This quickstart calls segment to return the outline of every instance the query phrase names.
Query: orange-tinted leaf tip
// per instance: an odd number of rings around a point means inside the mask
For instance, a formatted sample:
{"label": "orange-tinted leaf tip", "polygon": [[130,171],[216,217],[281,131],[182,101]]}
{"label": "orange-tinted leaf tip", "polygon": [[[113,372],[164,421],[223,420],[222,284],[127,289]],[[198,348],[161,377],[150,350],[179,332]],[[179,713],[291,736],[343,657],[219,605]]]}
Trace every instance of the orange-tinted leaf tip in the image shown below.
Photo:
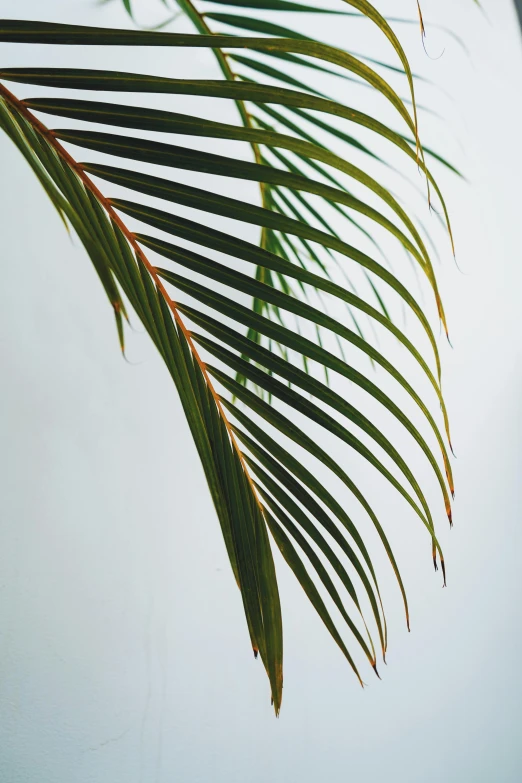
{"label": "orange-tinted leaf tip", "polygon": [[443,576],[443,587],[446,587],[447,585],[446,574],[444,558],[441,557],[441,565]]}

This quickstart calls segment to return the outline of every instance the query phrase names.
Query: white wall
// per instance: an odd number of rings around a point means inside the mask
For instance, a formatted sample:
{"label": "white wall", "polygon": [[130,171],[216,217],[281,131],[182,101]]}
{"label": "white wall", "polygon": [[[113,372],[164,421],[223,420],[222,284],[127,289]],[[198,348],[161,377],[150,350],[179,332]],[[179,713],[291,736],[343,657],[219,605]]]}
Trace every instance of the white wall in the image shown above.
{"label": "white wall", "polygon": [[[172,385],[140,328],[128,336],[130,364],[119,357],[112,317],[91,266],[76,242],[70,240],[32,175],[9,142],[0,138],[2,254],[0,324],[2,367],[1,401],[0,696],[0,781],[7,783],[200,783],[376,782],[403,783],[515,783],[522,778],[520,738],[522,679],[519,668],[521,576],[522,341],[521,337],[522,245],[521,197],[522,47],[511,0],[483,0],[489,23],[464,0],[424,0],[425,17],[444,21],[465,38],[471,54],[468,60],[451,40],[434,31],[427,50],[441,59],[427,60],[415,29],[403,33],[415,65],[450,92],[455,103],[439,98],[450,130],[434,119],[423,118],[425,137],[443,146],[467,172],[469,186],[442,175],[456,233],[460,275],[446,252],[441,278],[455,350],[444,350],[445,388],[458,458],[455,530],[443,536],[450,567],[449,589],[442,591],[425,558],[402,537],[399,542],[413,613],[412,634],[405,633],[396,597],[392,597],[389,665],[379,681],[362,691],[289,575],[280,575],[285,617],[285,693],[281,719],[273,719],[264,674],[250,653],[240,603],[198,461]],[[27,0],[18,4],[0,0],[0,15],[108,25],[125,20],[114,5],[102,11],[85,2]],[[1,65],[70,63],[71,51],[2,46]],[[191,75],[207,73],[212,60],[200,52],[191,55]],[[156,68],[156,52],[141,52],[137,70]],[[390,528],[403,526],[403,507],[390,506]],[[394,10],[412,16],[413,0],[395,0]],[[118,52],[110,66],[133,68],[133,62]],[[24,87],[16,92],[27,97],[38,91]]]}

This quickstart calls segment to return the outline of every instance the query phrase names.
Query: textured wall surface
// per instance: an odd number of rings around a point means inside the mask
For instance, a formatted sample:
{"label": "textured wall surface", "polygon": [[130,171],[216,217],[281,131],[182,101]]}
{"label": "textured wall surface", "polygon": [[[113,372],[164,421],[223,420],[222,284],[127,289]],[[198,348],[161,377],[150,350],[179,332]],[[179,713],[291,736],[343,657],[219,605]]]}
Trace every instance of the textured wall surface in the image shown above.
{"label": "textured wall surface", "polygon": [[[449,24],[467,42],[469,57],[453,39],[433,29],[423,51],[416,26],[402,30],[415,67],[444,88],[426,94],[447,123],[423,113],[421,130],[427,143],[446,153],[464,169],[468,182],[441,174],[455,226],[460,272],[445,247],[440,272],[454,349],[443,347],[444,388],[452,420],[457,488],[454,532],[440,526],[449,568],[448,590],[433,576],[423,537],[399,501],[385,492],[376,501],[397,546],[412,605],[412,634],[406,632],[392,578],[385,583],[390,625],[390,652],[381,683],[367,676],[369,687],[362,691],[289,575],[280,571],[285,616],[286,674],[282,718],[272,716],[264,674],[250,652],[240,603],[200,467],[172,385],[139,326],[129,336],[129,364],[120,358],[112,317],[92,268],[76,241],[69,239],[26,165],[6,140],[0,137],[0,216],[2,232],[0,435],[0,781],[7,783],[331,783],[518,783],[522,778],[522,675],[519,663],[522,529],[522,339],[521,335],[522,239],[520,204],[522,101],[514,73],[522,74],[522,49],[512,0],[483,0],[489,22],[466,0],[423,0],[425,18]],[[114,2],[102,10],[82,0],[0,0],[0,15],[84,23],[125,24]],[[124,70],[180,73],[201,78],[213,68],[210,54],[187,54],[146,51],[100,55],[100,63]],[[42,47],[36,50],[4,45],[0,66],[86,64],[88,54]],[[364,30],[348,28],[345,44],[365,50]],[[411,0],[394,0],[397,15],[412,15],[417,5]],[[234,196],[252,197],[250,186],[234,184]],[[223,121],[233,121],[233,108],[221,108]],[[40,91],[22,86],[17,92],[27,98]]]}

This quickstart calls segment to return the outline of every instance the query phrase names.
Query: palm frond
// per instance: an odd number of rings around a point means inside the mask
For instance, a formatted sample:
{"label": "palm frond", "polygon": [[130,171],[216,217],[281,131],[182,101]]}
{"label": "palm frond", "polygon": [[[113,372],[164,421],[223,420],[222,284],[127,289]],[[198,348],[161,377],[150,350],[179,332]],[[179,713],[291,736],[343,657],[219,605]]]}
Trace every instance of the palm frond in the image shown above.
{"label": "palm frond", "polygon": [[[413,449],[429,466],[450,523],[453,482],[448,448],[449,424],[440,385],[441,365],[432,323],[409,288],[380,257],[377,231],[402,248],[422,275],[443,325],[445,317],[430,251],[419,223],[380,179],[349,160],[351,150],[390,172],[383,159],[351,134],[363,130],[368,137],[387,141],[403,154],[404,166],[418,167],[440,202],[451,235],[446,207],[419,139],[413,75],[398,39],[388,22],[365,0],[345,0],[352,10],[311,8],[283,0],[219,0],[221,5],[273,11],[283,10],[365,18],[376,25],[398,60],[397,73],[405,80],[410,102],[404,101],[372,62],[263,20],[198,11],[189,0],[176,0],[198,29],[196,34],[101,28],[8,20],[0,21],[0,41],[30,44],[207,48],[215,53],[224,79],[198,80],[79,68],[0,68],[0,124],[30,164],[65,223],[75,230],[87,251],[113,308],[122,351],[127,314],[132,309],[143,323],[173,379],[198,450],[242,600],[253,649],[265,664],[276,714],[282,705],[282,615],[270,539],[274,542],[362,684],[357,657],[361,653],[377,672],[374,627],[384,657],[387,646],[387,629],[377,575],[357,515],[370,521],[396,576],[409,622],[406,592],[385,530],[365,493],[313,434],[324,430],[357,455],[397,491],[426,530],[435,565],[445,564],[430,504],[411,464],[370,416],[328,384],[332,373],[342,378],[405,431]],[[307,82],[268,64],[276,58],[298,68],[365,83],[389,102],[404,132],[306,86]],[[236,101],[240,122],[235,124],[170,111],[60,95],[58,89],[106,93],[202,96]],[[261,190],[258,204],[131,168],[128,161],[256,183]],[[392,359],[365,337],[366,326],[392,337],[428,387],[427,402]],[[225,140],[251,146],[253,161],[172,143],[169,136]],[[421,350],[390,316],[386,299],[402,302],[414,317],[426,346]],[[208,225],[209,215],[262,229],[259,245],[240,238],[235,230],[219,230]],[[411,412],[357,366],[360,359],[379,369],[411,405]],[[20,100],[3,82],[52,88],[51,96]],[[81,163],[70,150],[79,148],[118,159],[118,166],[96,161]],[[348,492],[339,498],[317,476],[311,464],[318,464]],[[234,25],[259,35],[225,35],[209,30],[209,20]],[[80,122],[82,127],[49,130],[39,115],[55,116]],[[362,272],[374,304],[350,281],[350,268]],[[325,301],[349,308],[353,329],[328,310]],[[324,599],[334,604],[352,637],[347,644]],[[231,69],[232,62],[276,82],[261,84]],[[130,197],[104,195],[107,184],[130,191]],[[150,227],[154,235],[130,230],[128,220]],[[326,140],[332,136],[344,145],[341,154],[330,149]],[[148,133],[169,134],[166,142],[146,137]],[[162,203],[156,207],[138,200],[141,195]],[[184,217],[176,207],[193,210],[194,218]],[[124,135],[125,130],[140,131],[140,136]]]}

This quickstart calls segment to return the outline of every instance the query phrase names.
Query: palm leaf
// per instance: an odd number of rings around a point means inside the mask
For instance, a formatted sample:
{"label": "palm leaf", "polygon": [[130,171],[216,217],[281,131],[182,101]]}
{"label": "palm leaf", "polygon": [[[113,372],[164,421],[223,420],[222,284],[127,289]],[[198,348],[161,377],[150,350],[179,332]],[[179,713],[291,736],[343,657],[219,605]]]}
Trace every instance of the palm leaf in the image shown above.
{"label": "palm leaf", "polygon": [[[283,649],[281,609],[270,540],[274,542],[360,681],[358,654],[378,670],[372,627],[377,631],[382,655],[387,651],[387,630],[377,573],[360,528],[360,516],[371,521],[397,579],[409,624],[406,593],[386,531],[362,489],[308,430],[327,432],[364,460],[399,493],[426,530],[435,564],[444,562],[431,508],[412,464],[368,415],[328,385],[333,372],[403,427],[412,446],[428,463],[450,522],[453,483],[448,453],[449,425],[440,386],[440,360],[432,323],[406,284],[373,254],[382,252],[374,234],[378,231],[403,249],[421,271],[442,323],[446,323],[432,260],[419,224],[382,181],[348,159],[352,151],[390,172],[367,144],[352,136],[352,129],[387,141],[401,151],[405,166],[418,166],[440,201],[451,234],[447,210],[419,139],[413,75],[398,39],[388,22],[365,0],[346,0],[351,9],[331,9],[323,13],[367,19],[378,27],[399,64],[389,66],[404,78],[410,99],[404,101],[379,70],[380,64],[314,40],[267,20],[198,11],[189,0],[176,0],[196,26],[197,34],[112,29],[7,20],[0,22],[0,40],[24,44],[201,47],[214,51],[225,79],[204,81],[78,68],[0,68],[0,124],[30,164],[65,223],[75,230],[87,251],[113,308],[122,351],[127,313],[132,307],[162,356],[180,397],[214,502],[234,576],[240,590],[252,646],[266,668],[276,714],[281,706]],[[292,66],[367,84],[391,103],[401,130],[308,88],[304,81],[265,63],[262,56],[287,60]],[[237,102],[240,125],[146,107],[59,96],[60,90],[202,96]],[[258,183],[261,203],[254,204],[131,168],[130,161]],[[428,383],[427,401],[395,363],[365,337],[360,320],[393,338]],[[227,140],[251,146],[253,162],[171,143],[170,136]],[[391,319],[383,289],[413,312],[425,338],[423,350]],[[207,225],[209,214],[262,229],[259,246]],[[272,11],[324,12],[284,0],[223,0],[220,5]],[[355,365],[360,358],[381,370],[411,403],[412,412]],[[372,306],[358,289],[334,277],[348,265],[362,272],[379,307]],[[51,96],[20,100],[3,82],[53,88]],[[96,162],[82,163],[68,150],[73,147],[114,156],[119,166]],[[263,36],[215,35],[208,21],[230,22]],[[349,493],[341,498],[316,477],[311,462],[319,464]],[[81,128],[50,130],[38,116],[44,114],[82,122]],[[322,296],[349,308],[354,330],[326,310]],[[230,70],[234,62],[276,82],[260,84]],[[346,145],[339,154],[317,139],[313,127]],[[128,227],[128,217],[170,237],[137,233]],[[324,600],[332,601],[351,638],[347,643]],[[131,192],[130,199],[104,194],[109,183]],[[161,208],[136,201],[140,194],[162,202]],[[196,211],[194,220],[178,214],[176,205]],[[170,134],[166,142],[146,138],[148,132]],[[92,129],[92,123],[119,129],[114,133]],[[351,233],[334,228],[328,211]],[[371,242],[371,254],[360,248],[359,239]],[[125,129],[140,130],[140,137],[121,135]],[[206,253],[219,253],[224,264]],[[276,126],[254,113],[254,107]],[[157,266],[157,255],[169,268]]]}

